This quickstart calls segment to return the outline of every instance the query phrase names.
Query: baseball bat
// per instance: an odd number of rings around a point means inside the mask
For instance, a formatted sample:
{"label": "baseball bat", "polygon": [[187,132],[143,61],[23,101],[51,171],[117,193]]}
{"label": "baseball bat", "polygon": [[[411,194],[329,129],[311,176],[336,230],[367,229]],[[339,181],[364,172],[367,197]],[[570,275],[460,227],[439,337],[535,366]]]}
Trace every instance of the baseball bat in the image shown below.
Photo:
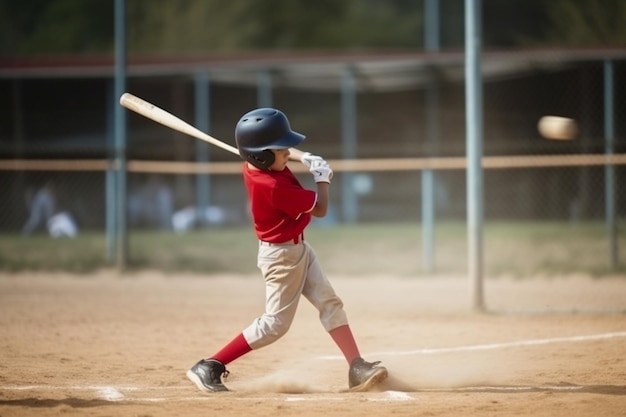
{"label": "baseball bat", "polygon": [[[126,92],[120,98],[120,104],[124,107],[149,119],[175,130],[204,141],[236,155],[239,155],[238,149],[211,136],[200,130],[176,116],[149,102],[130,93]],[[290,147],[290,159],[299,161],[304,152]]]}

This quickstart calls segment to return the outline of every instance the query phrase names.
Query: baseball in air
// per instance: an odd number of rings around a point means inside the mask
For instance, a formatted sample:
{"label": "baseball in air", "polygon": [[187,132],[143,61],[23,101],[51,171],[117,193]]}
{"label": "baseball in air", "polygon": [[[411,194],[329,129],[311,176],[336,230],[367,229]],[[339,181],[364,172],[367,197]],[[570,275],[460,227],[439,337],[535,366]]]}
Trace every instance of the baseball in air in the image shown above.
{"label": "baseball in air", "polygon": [[578,133],[578,127],[576,121],[570,118],[557,116],[542,116],[538,123],[538,128],[539,132],[544,138],[554,140],[571,140],[575,138]]}

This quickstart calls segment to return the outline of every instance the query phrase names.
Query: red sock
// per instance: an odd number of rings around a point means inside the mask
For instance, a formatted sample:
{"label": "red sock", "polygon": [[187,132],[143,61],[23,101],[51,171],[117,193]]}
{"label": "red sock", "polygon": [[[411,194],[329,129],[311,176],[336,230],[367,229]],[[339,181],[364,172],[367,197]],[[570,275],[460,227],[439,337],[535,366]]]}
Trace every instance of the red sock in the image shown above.
{"label": "red sock", "polygon": [[344,325],[334,329],[329,332],[332,338],[338,347],[339,347],[349,364],[351,363],[354,358],[360,357],[360,353],[355,340],[352,333],[349,325]]}
{"label": "red sock", "polygon": [[210,357],[213,359],[215,359],[221,362],[225,365],[244,355],[252,350],[242,334],[241,333],[226,345],[218,352],[214,355]]}

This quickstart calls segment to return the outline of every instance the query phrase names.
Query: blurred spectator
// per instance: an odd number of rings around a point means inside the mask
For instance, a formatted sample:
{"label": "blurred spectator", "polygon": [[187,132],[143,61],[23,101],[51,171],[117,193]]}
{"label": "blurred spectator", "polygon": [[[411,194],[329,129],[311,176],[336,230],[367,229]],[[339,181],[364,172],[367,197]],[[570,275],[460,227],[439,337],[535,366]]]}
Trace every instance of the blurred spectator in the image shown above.
{"label": "blurred spectator", "polygon": [[148,180],[146,184],[137,188],[131,192],[128,199],[129,217],[130,224],[134,226],[140,226],[157,227],[166,230],[172,230],[171,220],[173,212],[173,194],[170,187],[156,175],[152,175]]}
{"label": "blurred spectator", "polygon": [[225,224],[227,218],[225,210],[217,206],[210,206],[199,212],[197,207],[193,206],[188,206],[175,212],[172,216],[172,225],[175,232],[180,234],[191,230],[198,226],[217,225]]}
{"label": "blurred spectator", "polygon": [[74,238],[78,233],[78,228],[72,216],[67,212],[63,211],[54,215],[48,219],[47,224],[49,234],[54,238],[69,237]]}
{"label": "blurred spectator", "polygon": [[41,229],[45,229],[48,221],[55,213],[56,209],[56,184],[51,180],[49,180],[39,189],[35,193],[31,199],[27,193],[26,204],[29,210],[29,216],[22,229],[22,235],[29,235]]}
{"label": "blurred spectator", "polygon": [[50,235],[55,238],[62,237],[75,237],[78,233],[78,228],[72,216],[69,212],[59,210],[57,186],[53,180],[48,180],[30,199],[28,194],[26,202],[30,212],[29,217],[22,229],[22,235],[27,236],[39,230],[47,230]]}

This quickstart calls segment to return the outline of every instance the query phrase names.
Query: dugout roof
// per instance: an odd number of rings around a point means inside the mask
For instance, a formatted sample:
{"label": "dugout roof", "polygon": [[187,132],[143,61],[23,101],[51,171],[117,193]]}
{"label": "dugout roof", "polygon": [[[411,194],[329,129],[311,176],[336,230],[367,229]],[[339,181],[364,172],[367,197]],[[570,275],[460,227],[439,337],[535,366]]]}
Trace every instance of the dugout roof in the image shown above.
{"label": "dugout roof", "polygon": [[[128,56],[127,77],[192,77],[199,72],[209,72],[212,82],[239,85],[256,86],[258,71],[271,71],[273,86],[299,89],[336,91],[340,88],[342,76],[349,67],[358,78],[358,89],[370,91],[392,91],[423,86],[435,77],[450,81],[460,81],[464,79],[464,53],[460,51],[427,53],[410,51],[390,52],[335,52],[285,51],[281,52],[257,52],[244,54],[192,56],[146,57]],[[488,81],[520,76],[537,71],[556,71],[585,62],[626,59],[626,48],[602,48],[598,49],[551,49],[483,51],[482,56],[483,80]],[[114,76],[114,57],[75,56],[67,57],[56,56],[7,60],[0,60],[0,79],[108,78]]]}

